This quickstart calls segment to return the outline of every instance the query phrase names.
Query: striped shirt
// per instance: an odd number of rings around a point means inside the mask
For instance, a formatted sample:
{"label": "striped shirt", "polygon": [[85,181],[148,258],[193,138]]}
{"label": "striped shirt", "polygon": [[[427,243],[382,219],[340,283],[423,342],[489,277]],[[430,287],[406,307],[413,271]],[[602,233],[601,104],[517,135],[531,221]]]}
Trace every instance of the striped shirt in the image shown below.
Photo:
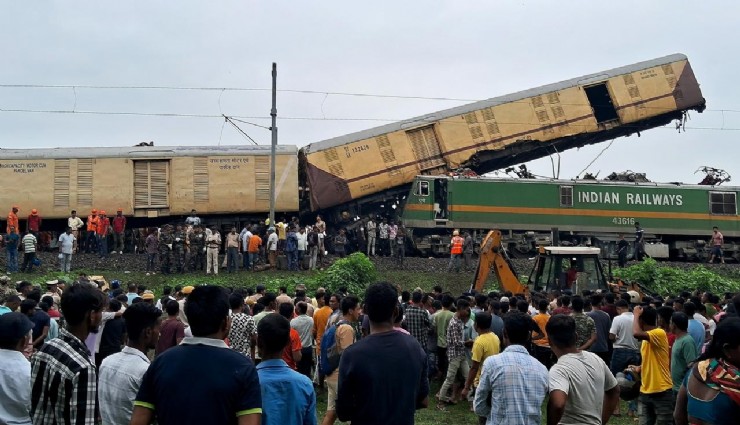
{"label": "striped shirt", "polygon": [[32,388],[31,399],[32,403],[31,416],[35,424],[94,424],[101,423],[97,398],[97,376],[95,367],[90,360],[90,353],[84,343],[65,329],[60,329],[59,337],[48,342],[31,358],[32,371],[31,376]]}
{"label": "striped shirt", "polygon": [[100,367],[99,398],[103,423],[107,425],[128,425],[131,419],[133,408],[133,403],[140,387],[142,379],[150,364],[148,357],[137,349],[126,346],[119,352],[105,358]]}
{"label": "striped shirt", "polygon": [[37,241],[36,237],[32,234],[28,233],[23,237],[21,242],[23,246],[23,249],[25,253],[32,253],[36,251],[36,247],[35,246]]}
{"label": "striped shirt", "polygon": [[500,354],[488,357],[484,362],[474,400],[474,409],[477,415],[488,418],[486,423],[496,424],[537,425],[541,423],[541,407],[548,390],[549,379],[547,369],[540,362],[530,355],[522,345],[511,345]]}

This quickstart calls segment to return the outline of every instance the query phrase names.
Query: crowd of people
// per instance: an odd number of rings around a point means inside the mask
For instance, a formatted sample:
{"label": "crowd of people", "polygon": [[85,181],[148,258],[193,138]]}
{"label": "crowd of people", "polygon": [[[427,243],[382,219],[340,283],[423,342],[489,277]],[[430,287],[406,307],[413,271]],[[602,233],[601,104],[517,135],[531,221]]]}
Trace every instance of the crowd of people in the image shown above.
{"label": "crowd of people", "polygon": [[[456,297],[437,286],[428,294],[419,289],[409,292],[383,281],[370,286],[360,298],[341,288],[332,293],[320,287],[310,298],[302,284],[291,295],[285,286],[276,295],[263,287],[229,289],[210,285],[165,288],[161,297],[141,286],[129,284],[126,291],[117,280],[108,285],[81,276],[73,284],[50,280],[44,293],[26,281],[3,293],[0,321],[0,387],[4,396],[0,409],[0,423],[69,424],[75,423],[136,424],[230,423],[255,424],[333,424],[337,419],[355,424],[412,424],[416,410],[434,404],[443,415],[453,403],[468,403],[481,424],[540,424],[545,400],[548,424],[606,424],[612,415],[620,415],[619,399],[632,400],[627,411],[643,424],[734,424],[740,409],[740,294],[682,293],[667,297],[641,297],[639,293],[529,294],[464,294]],[[326,391],[327,407],[323,418],[317,417],[317,392]],[[435,380],[439,388],[431,398]]]}
{"label": "crowd of people", "polygon": [[[339,228],[329,236],[326,222],[318,215],[314,224],[301,223],[297,217],[289,219],[285,217],[273,224],[267,219],[256,222],[246,222],[241,228],[233,227],[225,230],[217,225],[205,225],[194,209],[183,222],[139,229],[129,229],[123,210],[119,208],[111,220],[104,210],[92,209],[85,220],[78,216],[76,210],[71,211],[65,231],[59,234],[41,229],[41,218],[37,210],[32,211],[25,223],[25,233],[19,234],[21,229],[18,217],[18,207],[14,206],[8,214],[6,235],[1,238],[6,254],[7,273],[30,272],[40,264],[36,252],[58,250],[59,266],[62,272],[71,272],[74,254],[81,253],[94,254],[103,260],[113,254],[135,253],[146,254],[146,272],[163,274],[197,272],[216,274],[222,269],[231,272],[279,267],[290,271],[313,270],[326,266],[329,253],[341,258],[354,251],[364,252],[369,256],[391,256],[402,266],[406,253],[407,235],[403,226],[385,218],[366,217],[348,228]],[[473,239],[469,239],[466,261],[469,266]],[[22,265],[19,269],[19,251],[23,252]],[[277,264],[285,257],[285,264]]]}

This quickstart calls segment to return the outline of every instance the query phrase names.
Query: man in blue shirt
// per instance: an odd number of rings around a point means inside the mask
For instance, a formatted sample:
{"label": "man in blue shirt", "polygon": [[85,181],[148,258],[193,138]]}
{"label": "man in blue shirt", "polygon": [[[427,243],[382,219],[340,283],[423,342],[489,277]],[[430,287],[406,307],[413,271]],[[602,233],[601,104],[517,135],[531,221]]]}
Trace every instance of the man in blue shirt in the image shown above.
{"label": "man in blue shirt", "polygon": [[696,312],[696,308],[695,304],[689,301],[684,304],[684,313],[689,317],[688,326],[688,333],[694,341],[699,354],[702,352],[702,348],[705,342],[706,334],[706,329],[702,323],[694,319],[694,315]]}
{"label": "man in blue shirt", "polygon": [[316,406],[316,397],[312,382],[309,378],[291,369],[281,357],[290,338],[290,321],[278,314],[269,314],[260,320],[257,329],[258,349],[262,360],[257,366],[262,396],[263,406],[262,425],[271,425],[293,424],[298,425],[317,425]]}
{"label": "man in blue shirt", "polygon": [[10,226],[10,233],[7,234],[5,238],[6,246],[6,252],[7,254],[6,259],[7,267],[6,271],[9,273],[18,272],[18,264],[17,259],[18,249],[18,245],[20,238],[14,226]]}

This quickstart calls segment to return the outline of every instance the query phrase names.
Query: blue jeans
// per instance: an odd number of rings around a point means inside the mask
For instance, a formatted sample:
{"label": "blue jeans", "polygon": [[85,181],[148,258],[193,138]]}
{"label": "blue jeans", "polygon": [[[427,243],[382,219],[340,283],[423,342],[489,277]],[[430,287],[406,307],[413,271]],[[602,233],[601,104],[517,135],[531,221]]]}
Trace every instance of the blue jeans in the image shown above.
{"label": "blue jeans", "polygon": [[[630,365],[641,365],[641,359],[640,352],[637,350],[622,348],[614,348],[610,366],[611,372],[616,376],[617,373],[622,372]],[[628,407],[630,411],[637,411],[637,404],[635,400],[629,401]]]}
{"label": "blue jeans", "polygon": [[243,262],[242,266],[244,270],[251,269],[251,261],[250,256],[247,251],[243,251],[242,253],[243,257],[242,256]]}
{"label": "blue jeans", "polygon": [[237,272],[238,253],[238,249],[235,247],[228,247],[227,250],[227,272]]}
{"label": "blue jeans", "polygon": [[108,257],[107,236],[103,236],[97,235],[96,238],[98,246],[98,252],[101,258]]}
{"label": "blue jeans", "polygon": [[13,272],[18,272],[18,262],[17,257],[18,253],[17,248],[12,248],[6,247],[6,251],[7,255],[6,254],[7,271],[8,273]]}
{"label": "blue jeans", "polygon": [[289,252],[286,252],[287,259],[288,263],[288,270],[292,271],[297,270],[297,251],[293,251]]}

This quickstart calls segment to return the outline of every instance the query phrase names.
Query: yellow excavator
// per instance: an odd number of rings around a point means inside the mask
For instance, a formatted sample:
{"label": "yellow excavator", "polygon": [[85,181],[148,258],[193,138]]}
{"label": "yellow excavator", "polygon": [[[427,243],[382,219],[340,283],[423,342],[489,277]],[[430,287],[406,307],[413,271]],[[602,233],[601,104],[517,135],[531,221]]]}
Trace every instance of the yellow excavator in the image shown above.
{"label": "yellow excavator", "polygon": [[471,291],[482,292],[489,275],[493,271],[502,289],[517,294],[525,294],[532,290],[537,291],[558,289],[570,291],[575,294],[587,290],[609,289],[618,292],[614,286],[608,282],[600,261],[600,249],[591,247],[565,247],[555,246],[539,248],[533,269],[529,276],[526,284],[522,283],[502,243],[502,233],[498,230],[492,230],[486,235],[481,244],[478,264],[471,287]]}

